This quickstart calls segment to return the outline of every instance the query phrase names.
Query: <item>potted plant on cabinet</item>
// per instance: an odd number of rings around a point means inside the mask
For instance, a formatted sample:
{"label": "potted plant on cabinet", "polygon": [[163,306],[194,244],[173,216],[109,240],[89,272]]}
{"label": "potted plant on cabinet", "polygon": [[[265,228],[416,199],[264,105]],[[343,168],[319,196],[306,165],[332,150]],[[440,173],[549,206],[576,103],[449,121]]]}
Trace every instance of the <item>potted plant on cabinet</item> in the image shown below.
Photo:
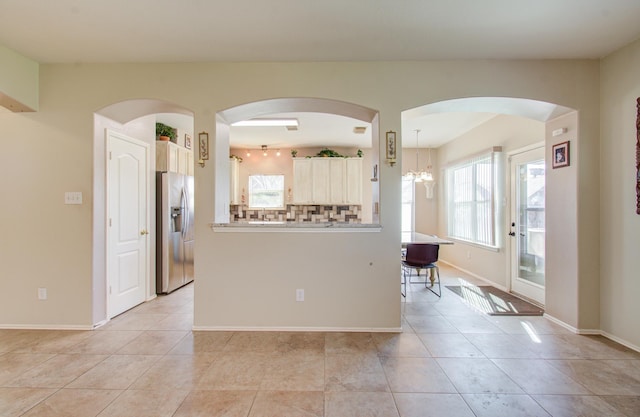
{"label": "potted plant on cabinet", "polygon": [[175,142],[177,135],[176,129],[172,127],[162,123],[156,122],[156,133],[158,140],[165,141],[170,141]]}

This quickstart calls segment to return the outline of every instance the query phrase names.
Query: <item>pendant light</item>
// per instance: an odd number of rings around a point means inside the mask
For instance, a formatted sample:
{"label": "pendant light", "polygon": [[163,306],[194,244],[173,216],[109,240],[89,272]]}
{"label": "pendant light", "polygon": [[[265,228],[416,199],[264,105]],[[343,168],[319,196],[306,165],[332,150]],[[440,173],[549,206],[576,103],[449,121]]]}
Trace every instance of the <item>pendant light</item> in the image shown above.
{"label": "pendant light", "polygon": [[432,167],[430,157],[431,157],[429,148],[429,159],[428,164],[426,170],[419,170],[419,143],[418,136],[421,129],[416,129],[416,171],[409,171],[405,176],[417,183],[422,182],[429,181],[433,181]]}

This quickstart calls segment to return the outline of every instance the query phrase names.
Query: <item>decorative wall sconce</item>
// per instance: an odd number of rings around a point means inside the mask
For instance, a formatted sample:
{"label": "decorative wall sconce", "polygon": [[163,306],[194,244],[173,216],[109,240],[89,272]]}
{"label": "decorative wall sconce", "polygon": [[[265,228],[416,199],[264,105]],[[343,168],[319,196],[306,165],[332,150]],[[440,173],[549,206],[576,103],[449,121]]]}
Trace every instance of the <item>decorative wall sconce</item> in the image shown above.
{"label": "decorative wall sconce", "polygon": [[199,157],[198,162],[203,168],[205,165],[205,160],[209,160],[209,137],[207,132],[200,132],[198,136],[199,140]]}
{"label": "decorative wall sconce", "polygon": [[392,168],[395,165],[397,156],[396,137],[396,132],[392,131],[388,131],[386,134],[386,157],[387,161]]}

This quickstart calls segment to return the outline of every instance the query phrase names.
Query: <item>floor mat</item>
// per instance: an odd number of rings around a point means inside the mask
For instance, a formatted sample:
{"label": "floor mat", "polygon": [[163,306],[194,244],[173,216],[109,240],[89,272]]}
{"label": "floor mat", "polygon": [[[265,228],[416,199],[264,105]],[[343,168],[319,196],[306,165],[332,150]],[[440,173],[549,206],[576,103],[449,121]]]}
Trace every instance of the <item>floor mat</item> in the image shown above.
{"label": "floor mat", "polygon": [[450,290],[462,298],[472,306],[485,313],[491,315],[530,316],[540,316],[544,314],[544,310],[539,307],[510,294],[504,292],[491,286],[484,286],[467,285],[463,286],[445,286]]}

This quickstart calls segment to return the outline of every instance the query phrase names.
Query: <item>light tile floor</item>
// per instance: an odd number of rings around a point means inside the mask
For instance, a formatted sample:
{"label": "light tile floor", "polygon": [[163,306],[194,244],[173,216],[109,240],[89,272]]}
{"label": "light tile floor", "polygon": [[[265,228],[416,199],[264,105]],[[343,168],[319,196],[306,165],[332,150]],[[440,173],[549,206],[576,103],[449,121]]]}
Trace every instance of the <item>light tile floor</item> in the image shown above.
{"label": "light tile floor", "polygon": [[[640,416],[640,354],[601,337],[578,336],[541,317],[490,317],[475,310],[444,287],[441,300],[419,285],[412,285],[402,306],[404,332],[400,334],[364,333],[192,332],[193,284],[126,312],[96,331],[52,331],[0,330],[0,416],[205,416],[280,417],[313,416],[340,417],[358,416],[423,417],[492,416]],[[475,281],[457,270],[442,265],[443,282],[456,285],[461,279]]]}

